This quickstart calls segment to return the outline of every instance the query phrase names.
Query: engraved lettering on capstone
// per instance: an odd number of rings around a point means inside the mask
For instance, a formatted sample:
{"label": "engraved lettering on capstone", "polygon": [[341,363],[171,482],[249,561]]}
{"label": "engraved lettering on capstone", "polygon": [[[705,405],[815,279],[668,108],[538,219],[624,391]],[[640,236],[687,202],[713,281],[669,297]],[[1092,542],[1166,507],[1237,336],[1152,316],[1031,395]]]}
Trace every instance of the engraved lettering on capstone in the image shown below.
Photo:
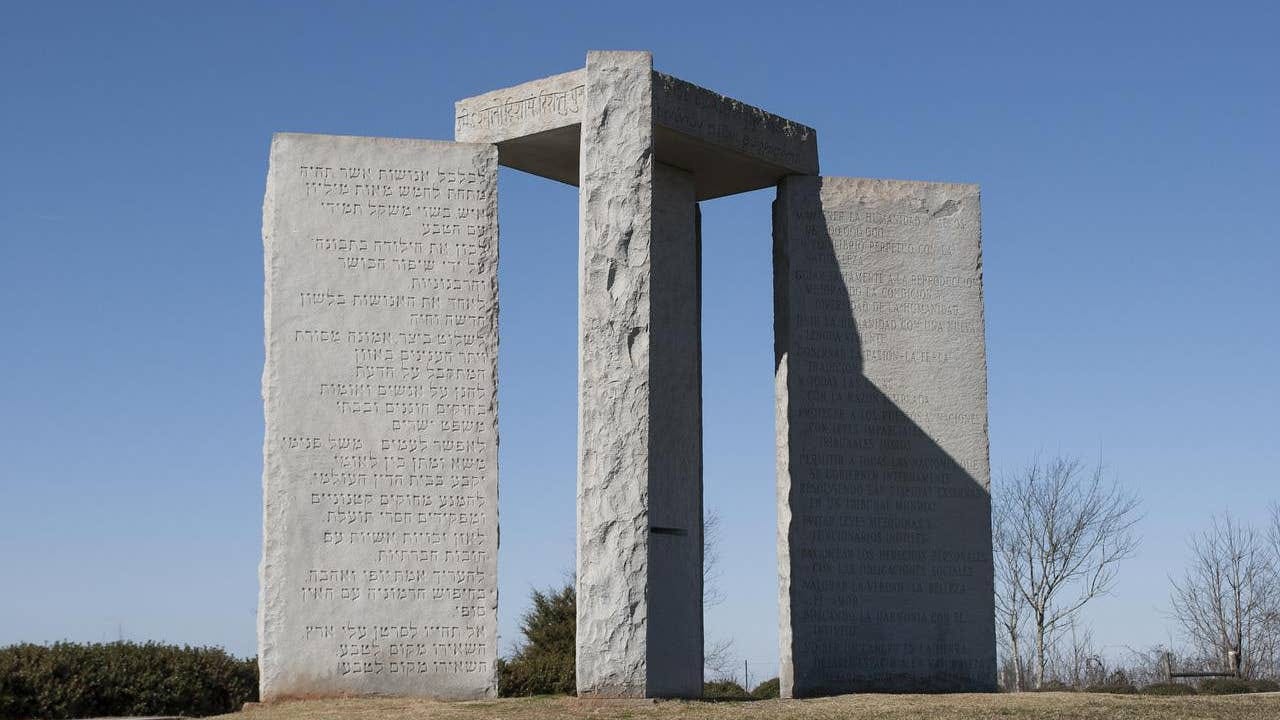
{"label": "engraved lettering on capstone", "polygon": [[566,118],[577,118],[581,113],[585,91],[585,85],[580,84],[569,89],[560,91],[545,91],[532,95],[504,99],[494,104],[468,112],[459,113],[456,118],[455,133],[469,128],[482,127],[493,130],[506,128],[516,124],[546,116]]}

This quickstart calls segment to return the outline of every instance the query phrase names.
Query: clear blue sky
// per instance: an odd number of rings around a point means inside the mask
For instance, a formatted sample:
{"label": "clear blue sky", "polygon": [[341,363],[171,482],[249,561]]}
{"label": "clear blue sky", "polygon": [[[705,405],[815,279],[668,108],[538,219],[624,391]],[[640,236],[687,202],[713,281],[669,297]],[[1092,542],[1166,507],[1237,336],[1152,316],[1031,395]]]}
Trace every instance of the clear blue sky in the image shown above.
{"label": "clear blue sky", "polygon": [[[1023,466],[1038,450],[1098,457],[1145,498],[1144,545],[1115,592],[1088,612],[1100,643],[1115,648],[1166,641],[1167,575],[1181,570],[1187,536],[1220,510],[1259,520],[1266,501],[1280,498],[1280,231],[1280,14],[1273,3],[735,3],[713,10],[700,3],[369,3],[5,3],[0,30],[0,244],[5,269],[0,298],[0,642],[130,638],[216,644],[253,654],[260,528],[262,309],[260,213],[270,135],[277,130],[450,139],[454,99],[582,66],[587,49],[652,49],[658,68],[816,127],[826,174],[975,182],[983,186],[992,458],[996,475]],[[501,635],[506,648],[530,587],[557,584],[574,564],[577,190],[504,169],[501,179]],[[777,669],[769,190],[704,204],[706,503],[723,517],[723,603],[708,612],[709,635],[732,638],[759,678]]]}

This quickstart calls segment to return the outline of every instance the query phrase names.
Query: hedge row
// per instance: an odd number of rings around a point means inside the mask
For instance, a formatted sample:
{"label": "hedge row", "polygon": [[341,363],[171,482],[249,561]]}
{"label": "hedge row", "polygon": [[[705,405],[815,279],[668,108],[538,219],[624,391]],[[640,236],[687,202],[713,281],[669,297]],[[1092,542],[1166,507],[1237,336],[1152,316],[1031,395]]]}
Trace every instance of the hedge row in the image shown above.
{"label": "hedge row", "polygon": [[238,711],[245,702],[257,700],[258,677],[256,659],[237,659],[219,648],[124,642],[84,644],[62,642],[49,645],[23,644],[0,648],[0,719],[47,718],[51,719],[124,715],[210,715]]}
{"label": "hedge row", "polygon": [[779,697],[779,691],[780,687],[778,678],[773,678],[762,682],[753,690],[749,692],[734,680],[725,679],[705,682],[703,690],[703,699],[714,701],[733,700],[737,701],[775,699]]}
{"label": "hedge row", "polygon": [[[1230,677],[1202,679],[1197,685],[1178,683],[1158,683],[1140,687],[1128,682],[1116,682],[1089,686],[1082,689],[1087,692],[1118,694],[1171,695],[1216,695],[1264,692],[1274,692],[1280,690],[1280,683],[1269,679],[1255,680],[1247,680]],[[1045,688],[1049,691],[1075,691],[1066,685],[1053,688]]]}

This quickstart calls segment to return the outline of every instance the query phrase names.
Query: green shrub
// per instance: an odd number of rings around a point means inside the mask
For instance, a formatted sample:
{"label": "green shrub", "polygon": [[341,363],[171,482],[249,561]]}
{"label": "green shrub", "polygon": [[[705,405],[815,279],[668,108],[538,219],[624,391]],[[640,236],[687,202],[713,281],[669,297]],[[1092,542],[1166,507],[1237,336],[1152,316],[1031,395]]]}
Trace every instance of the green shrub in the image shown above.
{"label": "green shrub", "polygon": [[220,648],[125,642],[81,644],[64,642],[47,645],[23,644],[0,648],[0,718],[64,718],[127,715],[215,715],[239,710],[245,702],[257,700],[258,678],[256,659],[237,659]]}
{"label": "green shrub", "polygon": [[1193,695],[1197,694],[1195,688],[1187,684],[1170,682],[1168,683],[1159,683],[1145,686],[1139,690],[1140,694],[1151,695],[1171,696],[1182,695]]}
{"label": "green shrub", "polygon": [[752,690],[751,695],[754,699],[762,700],[765,699],[775,699],[780,697],[780,681],[777,677],[763,681]]}
{"label": "green shrub", "polygon": [[1034,688],[1033,691],[1038,692],[1070,692],[1077,689],[1060,681],[1054,680],[1047,680],[1038,688]]}
{"label": "green shrub", "polygon": [[1268,679],[1251,680],[1249,684],[1252,692],[1280,692],[1280,682]]}
{"label": "green shrub", "polygon": [[749,700],[753,697],[737,682],[732,680],[718,680],[704,683],[703,698],[707,700]]}
{"label": "green shrub", "polygon": [[1212,695],[1240,694],[1251,692],[1250,682],[1234,677],[1222,677],[1220,678],[1209,678],[1201,681],[1198,693]]}
{"label": "green shrub", "polygon": [[1123,670],[1119,669],[1113,672],[1106,678],[1104,682],[1088,686],[1084,690],[1088,692],[1118,694],[1133,694],[1137,692],[1137,689],[1127,676]]}
{"label": "green shrub", "polygon": [[1139,691],[1133,684],[1114,684],[1104,683],[1087,686],[1084,690],[1085,692],[1096,693],[1125,694],[1133,694]]}
{"label": "green shrub", "polygon": [[532,591],[532,606],[521,619],[521,631],[526,638],[510,659],[499,661],[498,668],[499,695],[506,697],[551,694],[572,694],[576,691],[575,668],[576,636],[576,595],[574,585],[568,584],[558,591]]}

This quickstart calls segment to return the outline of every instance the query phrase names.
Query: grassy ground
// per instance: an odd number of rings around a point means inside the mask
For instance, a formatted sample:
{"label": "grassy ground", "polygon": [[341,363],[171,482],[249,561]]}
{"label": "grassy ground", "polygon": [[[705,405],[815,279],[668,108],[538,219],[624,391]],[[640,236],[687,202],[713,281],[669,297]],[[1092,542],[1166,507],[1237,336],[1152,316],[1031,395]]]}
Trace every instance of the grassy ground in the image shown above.
{"label": "grassy ground", "polygon": [[221,716],[225,720],[487,720],[557,720],[561,718],[695,719],[724,720],[741,718],[779,720],[888,720],[925,718],[945,720],[972,720],[995,718],[1050,720],[1170,720],[1275,720],[1280,717],[1280,693],[1228,696],[1162,697],[1082,693],[1027,693],[1019,694],[895,695],[856,695],[806,700],[739,702],[589,700],[561,697],[548,697],[448,703],[409,699],[352,699],[299,701],[252,707],[243,713]]}

